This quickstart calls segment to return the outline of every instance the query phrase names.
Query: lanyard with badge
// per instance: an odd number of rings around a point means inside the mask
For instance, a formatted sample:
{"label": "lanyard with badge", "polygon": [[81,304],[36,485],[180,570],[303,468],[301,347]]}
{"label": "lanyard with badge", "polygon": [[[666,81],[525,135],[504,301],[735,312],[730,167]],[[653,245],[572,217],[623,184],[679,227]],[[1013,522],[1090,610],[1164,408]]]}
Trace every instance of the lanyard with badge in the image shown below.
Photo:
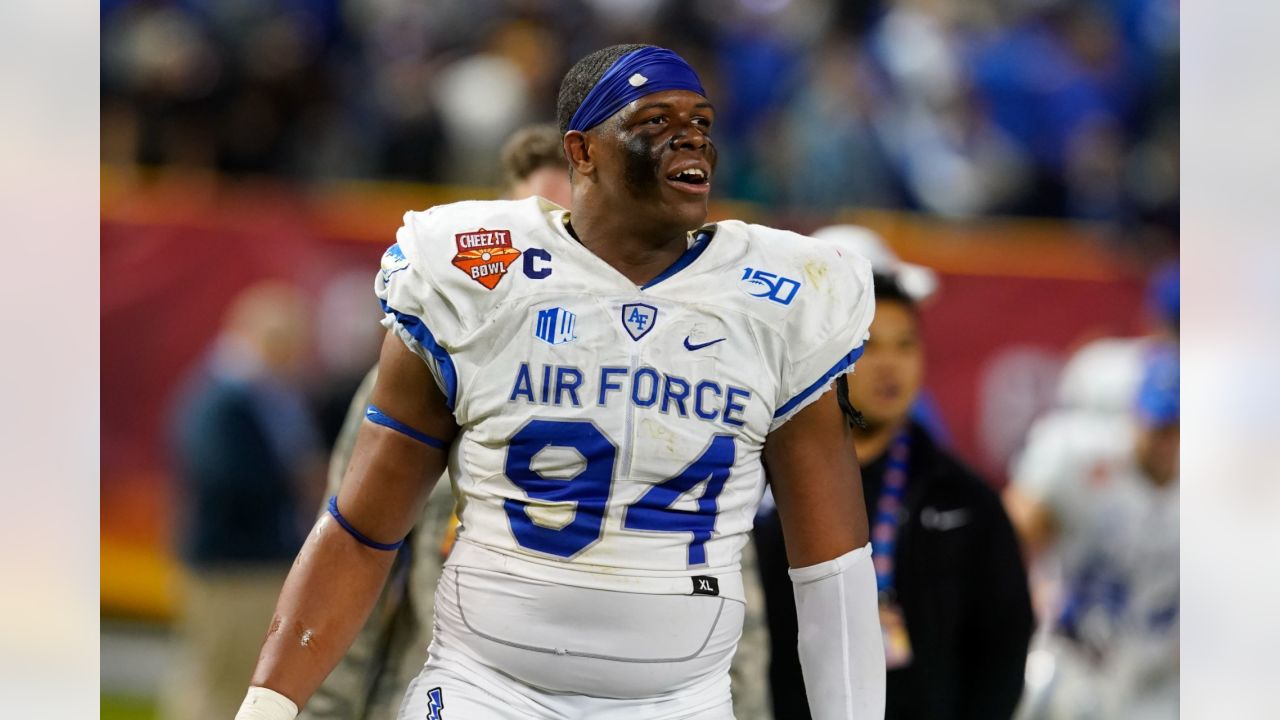
{"label": "lanyard with badge", "polygon": [[902,610],[897,601],[895,582],[895,552],[902,515],[910,454],[910,435],[905,429],[896,437],[889,450],[888,459],[872,527],[873,562],[875,570],[879,600],[879,611],[887,668],[891,670],[908,666],[912,659],[912,649]]}

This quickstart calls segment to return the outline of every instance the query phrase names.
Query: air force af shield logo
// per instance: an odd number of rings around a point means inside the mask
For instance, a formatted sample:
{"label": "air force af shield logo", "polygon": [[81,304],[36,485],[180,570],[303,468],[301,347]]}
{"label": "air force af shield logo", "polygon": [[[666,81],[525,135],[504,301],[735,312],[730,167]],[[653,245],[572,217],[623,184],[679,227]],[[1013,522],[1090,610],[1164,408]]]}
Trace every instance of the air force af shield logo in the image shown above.
{"label": "air force af shield logo", "polygon": [[656,320],[658,312],[657,308],[643,303],[631,303],[622,305],[621,317],[624,327],[633,339],[638,341],[651,330]]}

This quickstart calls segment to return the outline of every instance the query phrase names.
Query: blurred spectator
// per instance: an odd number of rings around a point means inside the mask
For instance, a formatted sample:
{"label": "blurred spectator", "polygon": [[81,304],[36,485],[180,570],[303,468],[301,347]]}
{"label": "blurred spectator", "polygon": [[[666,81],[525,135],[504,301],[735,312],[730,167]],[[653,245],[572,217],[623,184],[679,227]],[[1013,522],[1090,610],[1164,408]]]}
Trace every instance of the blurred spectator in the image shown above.
{"label": "blurred spectator", "polygon": [[571,187],[560,134],[557,128],[549,123],[524,127],[513,134],[505,143],[500,154],[504,197],[518,199],[533,196],[540,196],[562,207],[567,207],[570,201]]}
{"label": "blurred spectator", "polygon": [[[869,260],[876,275],[892,279],[917,307],[925,307],[932,301],[939,287],[937,275],[932,269],[900,260],[879,235],[867,228],[846,224],[839,224],[820,228],[812,233],[812,237],[839,242]],[[950,444],[950,435],[929,389],[921,386],[911,406],[911,420],[925,429],[936,443],[945,447]]]}
{"label": "blurred spectator", "polygon": [[[1077,350],[1064,365],[1058,380],[1055,408],[1035,420],[1028,433],[1020,456],[1037,460],[1013,460],[1015,480],[1019,469],[1033,463],[1041,474],[1053,472],[1069,475],[1078,472],[1076,456],[1090,451],[1065,451],[1061,448],[1091,448],[1100,454],[1128,452],[1133,399],[1142,381],[1148,355],[1154,350],[1177,344],[1180,312],[1179,270],[1176,260],[1158,268],[1148,283],[1147,308],[1152,328],[1147,335],[1135,337],[1104,337],[1089,342]],[[1020,534],[1031,563],[1033,596],[1039,617],[1050,618],[1056,613],[1061,580],[1053,558],[1042,558],[1043,550],[1052,543],[1053,528],[1047,507],[1014,483],[1005,488],[1003,500]]]}
{"label": "blurred spectator", "polygon": [[1094,414],[1105,417],[1112,416],[1128,417],[1145,368],[1145,359],[1152,348],[1177,343],[1179,335],[1180,313],[1180,273],[1177,261],[1172,261],[1159,267],[1148,280],[1146,304],[1151,331],[1145,336],[1120,338],[1101,338],[1087,343],[1073,354],[1063,368],[1058,387],[1058,410],[1064,413],[1083,412],[1087,418]]}
{"label": "blurred spectator", "polygon": [[959,24],[961,8],[950,3],[918,2],[895,2],[871,35],[871,51],[889,79],[886,98],[877,112],[877,123],[912,205],[938,215],[965,217],[1008,210],[1027,182],[1028,168],[1022,152],[988,116],[969,85]]}
{"label": "blurred spectator", "polygon": [[[481,158],[492,158],[497,152],[502,139],[515,129],[521,118],[528,117],[528,89],[517,65],[509,59],[496,54],[476,53],[455,61],[441,70],[436,81],[436,105],[443,120],[448,138],[447,149],[454,179],[466,184],[489,184],[493,181],[490,162],[476,162]],[[485,88],[483,99],[475,97],[476,88]]]}
{"label": "blurred spectator", "polygon": [[324,333],[317,333],[309,368],[320,377],[312,396],[324,447],[333,448],[345,420],[350,399],[364,380],[369,368],[377,359],[385,332],[378,323],[378,305],[369,301],[369,279],[367,271],[350,269],[327,280],[314,305],[316,318],[323,318]]}
{"label": "blurred spectator", "polygon": [[[866,426],[853,430],[872,534],[888,671],[886,718],[994,720],[1011,717],[1023,687],[1024,665],[1032,628],[1032,610],[1016,537],[993,489],[936,444],[927,432],[908,417],[924,376],[924,354],[915,302],[890,277],[875,277],[876,312],[865,351],[847,385],[848,400],[863,414]],[[777,513],[758,518],[755,532],[765,586],[773,652],[770,676],[776,718],[809,718],[796,645],[795,611]]]}
{"label": "blurred spectator", "polygon": [[270,282],[245,289],[233,302],[209,360],[182,401],[177,416],[175,455],[183,505],[178,526],[185,587],[176,626],[177,658],[170,686],[166,688],[162,716],[169,720],[224,720],[235,714],[283,580],[303,541],[322,483],[319,438],[296,380],[308,352],[308,299],[293,286]]}
{"label": "blurred spectator", "polygon": [[784,210],[826,210],[853,205],[916,208],[956,218],[1012,212],[1131,222],[1159,217],[1162,232],[1177,215],[1178,6],[1176,0],[1042,0],[1033,3],[986,0],[879,0],[857,3],[744,0],[570,0],[448,0],[429,4],[372,0],[270,1],[256,3],[120,0],[102,5],[103,158],[108,162],[193,165],[231,172],[271,173],[305,178],[342,176],[399,178],[433,182],[492,184],[490,158],[503,137],[534,108],[554,106],[555,79],[585,47],[643,38],[703,59],[712,96],[731,120],[717,130],[726,164],[719,190],[734,198],[768,202]]}
{"label": "blurred spectator", "polygon": [[[1004,500],[1030,559],[1035,603],[1043,632],[1031,657],[1028,698],[1022,717],[1056,717],[1045,713],[1068,712],[1067,717],[1093,717],[1102,712],[1100,696],[1088,699],[1095,676],[1087,663],[1074,663],[1076,657],[1049,634],[1057,632],[1079,558],[1072,546],[1082,540],[1063,542],[1063,522],[1076,522],[1099,508],[1094,507],[1106,494],[1098,489],[1110,485],[1116,463],[1123,467],[1132,459],[1135,438],[1134,403],[1153,358],[1176,353],[1180,313],[1179,270],[1176,261],[1159,267],[1148,284],[1147,305],[1153,328],[1147,336],[1127,338],[1103,338],[1090,342],[1075,353],[1065,365],[1059,383],[1057,408],[1037,420],[1028,434],[1025,447],[1011,470],[1012,483],[1004,491]],[[1060,663],[1055,655],[1066,652]],[[1172,546],[1176,554],[1176,531]],[[1158,542],[1170,541],[1166,534]]]}
{"label": "blurred spectator", "polygon": [[1055,413],[1034,426],[1026,450],[1014,467],[1006,501],[1035,562],[1052,568],[1059,580],[1058,596],[1040,600],[1045,629],[1030,662],[1028,695],[1018,716],[1027,719],[1110,719],[1143,720],[1178,716],[1179,564],[1179,375],[1177,347],[1166,345],[1145,352],[1144,373],[1130,412],[1122,415],[1080,410]]}
{"label": "blurred spectator", "polygon": [[869,260],[876,275],[891,278],[916,305],[924,305],[931,301],[938,289],[939,283],[937,275],[932,269],[901,260],[877,233],[867,228],[849,224],[838,224],[819,228],[811,233],[812,237],[838,242]]}
{"label": "blurred spectator", "polygon": [[848,205],[895,206],[903,202],[884,142],[875,125],[878,93],[873,69],[855,39],[832,37],[809,58],[810,66],[794,97],[779,115],[779,122],[761,132],[753,158],[774,169],[770,179],[778,188],[777,199],[787,206],[829,211]]}

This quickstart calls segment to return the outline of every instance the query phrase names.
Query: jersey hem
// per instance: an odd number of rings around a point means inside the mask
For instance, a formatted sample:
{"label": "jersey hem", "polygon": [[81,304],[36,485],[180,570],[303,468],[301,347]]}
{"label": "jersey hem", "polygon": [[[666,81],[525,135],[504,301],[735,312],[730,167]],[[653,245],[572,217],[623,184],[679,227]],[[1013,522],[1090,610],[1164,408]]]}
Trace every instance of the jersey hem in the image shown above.
{"label": "jersey hem", "polygon": [[[446,563],[447,566],[475,568],[511,574],[522,578],[591,589],[644,594],[675,595],[693,595],[692,577],[699,576],[712,576],[719,581],[719,597],[745,603],[745,593],[739,565],[711,568],[694,568],[677,575],[646,574],[644,570],[622,569],[603,566],[561,567],[539,559],[519,555],[484,545],[459,537]],[[590,568],[600,568],[598,573]],[[665,571],[646,571],[653,573]]]}

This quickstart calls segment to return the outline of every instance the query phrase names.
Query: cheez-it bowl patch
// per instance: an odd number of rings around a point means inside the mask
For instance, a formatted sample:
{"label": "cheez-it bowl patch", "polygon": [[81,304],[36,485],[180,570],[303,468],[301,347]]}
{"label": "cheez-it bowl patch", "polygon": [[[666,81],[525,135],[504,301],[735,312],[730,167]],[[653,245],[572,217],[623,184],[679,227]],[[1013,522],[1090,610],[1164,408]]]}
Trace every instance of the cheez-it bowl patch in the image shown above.
{"label": "cheez-it bowl patch", "polygon": [[513,247],[510,230],[500,229],[490,230],[480,229],[455,235],[458,251],[452,261],[454,265],[487,289],[493,290],[506,274],[509,268],[521,255],[521,251]]}

